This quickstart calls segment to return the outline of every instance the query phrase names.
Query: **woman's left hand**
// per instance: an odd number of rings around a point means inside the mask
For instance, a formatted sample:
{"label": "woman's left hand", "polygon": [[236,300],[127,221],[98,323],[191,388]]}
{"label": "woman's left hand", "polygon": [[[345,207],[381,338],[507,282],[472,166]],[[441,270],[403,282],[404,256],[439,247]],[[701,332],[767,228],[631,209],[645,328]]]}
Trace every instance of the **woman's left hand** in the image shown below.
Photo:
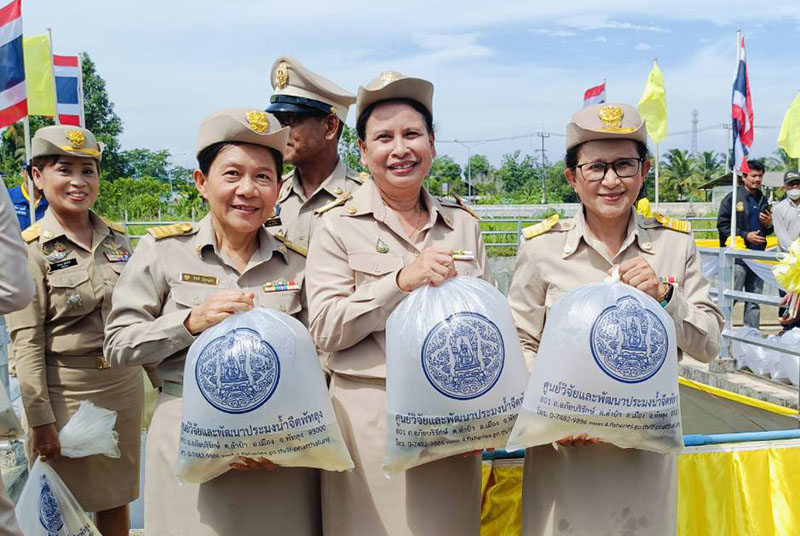
{"label": "woman's left hand", "polygon": [[[648,262],[641,255],[634,258],[623,262],[619,266],[619,273],[621,281],[651,296],[658,302],[666,295],[668,288],[666,284],[661,283],[655,272]],[[613,267],[608,271],[609,275],[613,270]]]}
{"label": "woman's left hand", "polygon": [[244,457],[240,457],[241,463],[237,462],[230,463],[230,468],[237,470],[260,470],[275,471],[279,466],[263,457],[259,457],[257,460],[252,458]]}

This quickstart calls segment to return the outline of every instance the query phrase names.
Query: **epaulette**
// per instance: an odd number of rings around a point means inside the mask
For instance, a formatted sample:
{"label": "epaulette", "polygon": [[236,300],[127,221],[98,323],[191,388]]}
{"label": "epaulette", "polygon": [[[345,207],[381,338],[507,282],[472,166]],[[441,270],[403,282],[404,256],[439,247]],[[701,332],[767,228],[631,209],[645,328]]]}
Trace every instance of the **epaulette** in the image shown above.
{"label": "epaulette", "polygon": [[41,227],[39,223],[30,226],[23,231],[21,233],[22,238],[28,243],[38,239],[41,233]]}
{"label": "epaulette", "polygon": [[315,210],[314,213],[316,215],[320,215],[332,209],[345,203],[352,195],[352,191],[348,191],[350,192],[346,192],[333,201]]}
{"label": "epaulette", "polygon": [[479,215],[469,207],[463,199],[463,198],[453,191],[451,194],[461,208],[467,212],[476,219],[479,220],[481,219]]}
{"label": "epaulette", "polygon": [[277,232],[272,236],[282,243],[286,248],[296,252],[305,257],[308,255],[308,250],[305,248],[288,240],[281,232]]}
{"label": "epaulette", "polygon": [[560,217],[558,214],[554,214],[543,221],[522,229],[523,237],[528,240],[545,233],[549,231],[558,223]]}
{"label": "epaulette", "polygon": [[104,223],[111,229],[119,233],[123,234],[127,231],[126,230],[124,226],[116,222],[111,221],[105,218],[101,218]]}
{"label": "epaulette", "polygon": [[190,223],[178,223],[169,225],[147,228],[147,232],[157,240],[177,236],[188,234],[195,230],[195,226]]}
{"label": "epaulette", "polygon": [[[347,167],[345,174],[345,177],[359,184],[363,184],[366,179],[361,177],[366,173],[357,173]],[[366,174],[368,179],[369,174]]]}
{"label": "epaulette", "polygon": [[660,213],[654,213],[653,217],[661,226],[669,228],[673,230],[689,234],[691,231],[691,223],[685,220],[670,218]]}

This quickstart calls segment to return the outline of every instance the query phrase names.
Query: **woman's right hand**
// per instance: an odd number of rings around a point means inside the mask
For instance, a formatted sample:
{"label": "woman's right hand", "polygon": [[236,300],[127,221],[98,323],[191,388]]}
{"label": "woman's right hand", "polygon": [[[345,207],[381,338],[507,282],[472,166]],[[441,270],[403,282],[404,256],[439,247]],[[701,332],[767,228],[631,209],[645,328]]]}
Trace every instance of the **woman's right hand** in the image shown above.
{"label": "woman's right hand", "polygon": [[59,438],[57,429],[54,423],[33,427],[32,451],[37,453],[42,461],[50,461],[58,459],[61,455]]}
{"label": "woman's right hand", "polygon": [[254,293],[245,293],[239,290],[223,290],[212,295],[202,304],[194,308],[184,322],[185,327],[192,335],[196,335],[224,320],[235,313],[252,309],[254,305]]}
{"label": "woman's right hand", "polygon": [[457,274],[453,257],[452,249],[436,247],[431,247],[423,250],[421,254],[409,265],[402,269],[397,276],[397,286],[406,293],[426,285],[438,286],[447,279]]}

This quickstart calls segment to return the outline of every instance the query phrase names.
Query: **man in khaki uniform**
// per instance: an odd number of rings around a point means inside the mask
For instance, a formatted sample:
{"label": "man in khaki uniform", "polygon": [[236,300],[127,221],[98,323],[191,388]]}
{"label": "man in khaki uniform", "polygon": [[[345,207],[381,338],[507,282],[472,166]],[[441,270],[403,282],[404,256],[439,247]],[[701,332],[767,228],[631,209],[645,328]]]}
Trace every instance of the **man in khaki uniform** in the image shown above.
{"label": "man in khaki uniform", "polygon": [[349,107],[356,101],[355,96],[323,77],[310,71],[292,57],[280,57],[273,63],[270,80],[275,93],[271,97],[267,111],[274,114],[283,125],[291,127],[285,161],[296,167],[284,177],[276,216],[267,222],[268,228],[304,248],[308,247],[321,214],[318,210],[339,197],[350,195],[363,181],[357,174],[347,168],[338,153],[338,143],[343,130]]}
{"label": "man in khaki uniform", "polygon": [[[20,231],[19,224],[16,218],[13,205],[6,189],[2,188],[0,192],[0,316],[25,307],[33,298],[35,290],[33,283],[26,269],[27,257],[26,249],[19,235]],[[15,517],[14,505],[10,500],[3,485],[0,485],[0,536],[22,536]]]}
{"label": "man in khaki uniform", "polygon": [[[567,127],[567,178],[583,202],[575,218],[559,222],[557,215],[525,230],[508,298],[528,362],[535,371],[535,358],[550,308],[565,293],[581,285],[603,281],[613,267],[618,265],[623,282],[638,288],[660,302],[675,322],[679,358],[685,353],[708,363],[717,356],[723,317],[709,295],[709,289],[688,224],[656,214],[654,220],[637,215],[632,206],[648,170],[645,125],[634,108],[626,105],[605,104],[587,107],[575,114]],[[622,534],[631,529],[630,519],[637,535],[666,535],[676,533],[676,458],[634,449],[623,450],[609,445],[582,444],[585,438],[564,441],[557,449],[547,446],[530,449],[526,454],[523,493],[523,535],[555,534],[568,529],[570,534]]]}
{"label": "man in khaki uniform", "polygon": [[[284,153],[288,131],[266,112],[235,109],[214,113],[201,124],[198,136],[198,160],[209,146],[219,151],[212,159],[237,158],[226,165],[238,166],[236,194],[232,199],[211,195],[231,180],[210,169],[195,171],[195,181],[207,185],[203,191],[212,212],[198,223],[183,223],[148,229],[148,234],[141,239],[114,293],[114,303],[106,328],[105,350],[112,366],[138,364],[155,366],[162,392],[148,433],[146,465],[145,522],[148,535],[189,534],[196,536],[273,533],[314,536],[320,532],[319,475],[314,469],[281,467],[276,470],[230,471],[204,484],[180,483],[174,473],[180,434],[183,374],[187,352],[199,334],[188,330],[193,315],[209,318],[204,329],[241,310],[262,306],[296,316],[301,312],[300,290],[303,283],[304,249],[282,238],[272,236],[258,219],[254,235],[241,236],[241,215],[226,221],[228,205],[246,204],[266,210],[278,195],[281,158],[275,158],[276,176],[265,179],[265,168],[248,164],[248,156],[262,148]],[[244,265],[236,264],[237,256],[226,254],[223,237],[231,244],[243,241],[255,247]]]}

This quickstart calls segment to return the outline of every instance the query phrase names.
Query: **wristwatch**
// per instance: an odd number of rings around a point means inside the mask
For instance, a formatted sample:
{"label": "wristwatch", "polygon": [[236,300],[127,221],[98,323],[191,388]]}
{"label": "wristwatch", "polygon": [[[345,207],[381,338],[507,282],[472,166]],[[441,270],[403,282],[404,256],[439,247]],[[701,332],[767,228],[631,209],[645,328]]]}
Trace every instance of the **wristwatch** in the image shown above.
{"label": "wristwatch", "polygon": [[660,304],[664,309],[670,301],[673,294],[674,288],[673,284],[669,283],[665,283],[668,288],[660,300]]}

